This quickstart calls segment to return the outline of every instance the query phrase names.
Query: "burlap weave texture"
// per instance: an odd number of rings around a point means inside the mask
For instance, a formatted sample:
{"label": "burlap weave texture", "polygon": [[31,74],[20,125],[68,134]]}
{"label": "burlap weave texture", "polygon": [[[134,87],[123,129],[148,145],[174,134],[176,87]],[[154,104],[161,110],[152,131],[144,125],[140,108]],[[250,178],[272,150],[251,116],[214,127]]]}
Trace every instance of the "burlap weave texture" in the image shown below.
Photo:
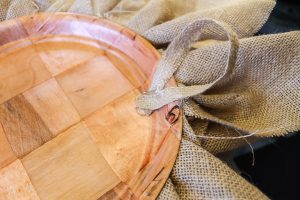
{"label": "burlap weave texture", "polygon": [[[299,32],[295,32],[273,35],[250,37],[258,31],[267,19],[275,4],[274,0],[232,0],[228,1],[220,0],[189,0],[185,1],[175,0],[15,0],[1,0],[0,5],[0,21],[24,15],[28,15],[44,11],[51,12],[64,11],[100,16],[125,25],[144,36],[158,48],[165,47],[193,21],[205,18],[211,18],[228,24],[238,36],[240,44],[232,78],[200,95],[195,96],[185,101],[185,113],[189,118],[185,121],[184,134],[179,154],[176,163],[168,181],[160,195],[159,199],[267,199],[265,195],[233,171],[212,154],[232,149],[244,140],[226,140],[204,139],[197,136],[222,136],[231,137],[256,132],[259,137],[265,136],[280,135],[300,128],[300,81],[299,73],[300,63],[300,36]],[[218,37],[209,31],[203,33],[201,42],[193,45],[197,47],[189,52],[174,75],[178,83],[186,86],[206,84],[216,79],[224,68],[228,54],[228,43],[224,37]],[[205,39],[216,39],[211,41]]]}

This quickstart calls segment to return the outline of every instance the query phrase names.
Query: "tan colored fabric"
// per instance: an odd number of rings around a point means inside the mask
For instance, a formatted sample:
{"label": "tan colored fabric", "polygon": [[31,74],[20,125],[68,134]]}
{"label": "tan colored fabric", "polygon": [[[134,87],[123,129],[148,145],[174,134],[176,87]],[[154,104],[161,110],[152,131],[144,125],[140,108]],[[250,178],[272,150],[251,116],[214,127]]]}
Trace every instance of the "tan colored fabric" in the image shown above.
{"label": "tan colored fabric", "polygon": [[36,13],[38,10],[39,9],[37,4],[33,1],[23,0],[1,0],[0,3],[0,20],[12,19],[13,18],[26,15],[30,15]]}
{"label": "tan colored fabric", "polygon": [[[193,125],[197,121],[208,120],[205,135],[214,135],[211,131],[230,137],[237,134],[253,133],[257,136],[276,136],[299,130],[300,126],[300,96],[298,92],[300,76],[297,72],[300,64],[300,32],[292,32],[283,34],[254,37],[242,40],[238,51],[238,42],[234,41],[233,36],[229,36],[231,44],[223,42],[194,50],[187,55],[194,38],[209,32],[217,36],[212,39],[221,39],[224,32],[213,26],[217,23],[212,20],[197,20],[188,25],[186,29],[179,34],[169,46],[155,73],[149,94],[142,95],[136,102],[139,108],[154,110],[176,100],[193,96],[193,98],[184,101],[184,109],[187,116],[195,118]],[[181,87],[163,89],[167,81],[174,75],[179,85],[190,85]],[[227,35],[232,35],[230,28],[225,28]],[[212,24],[208,21],[215,22]]]}
{"label": "tan colored fabric", "polygon": [[[159,199],[202,199],[244,199],[263,200],[268,198],[256,188],[249,184],[249,183],[239,176],[227,166],[211,154],[188,139],[187,135],[183,135],[185,139],[182,140],[180,151],[169,180],[165,187],[161,193]],[[201,161],[198,159],[201,158]]]}
{"label": "tan colored fabric", "polygon": [[[66,11],[101,16],[127,26],[139,33],[143,35],[149,40],[158,45],[169,43],[185,26],[195,19],[210,18],[224,22],[230,25],[238,33],[239,37],[244,37],[252,35],[257,32],[267,19],[271,11],[275,4],[274,0],[232,0],[228,1],[220,0],[187,0],[185,1],[173,0],[86,0],[2,0],[0,5],[3,10],[0,10],[1,20],[19,16],[31,14],[36,12],[35,3],[40,7],[39,11],[48,12],[62,12]],[[10,12],[9,17],[5,15],[7,8],[15,2],[19,2],[18,7],[14,12]]]}
{"label": "tan colored fabric", "polygon": [[[137,100],[137,106],[145,112],[156,109],[175,100],[184,99],[184,114],[192,119],[184,124],[184,136],[178,157],[166,189],[161,193],[161,197],[172,196],[180,196],[185,199],[234,199],[239,198],[246,199],[262,199],[267,197],[250,187],[249,184],[234,174],[227,174],[224,166],[216,158],[212,158],[213,167],[208,165],[210,159],[201,160],[207,156],[199,154],[206,152],[199,146],[207,147],[216,154],[221,147],[214,149],[203,139],[208,136],[214,137],[223,136],[230,138],[237,134],[254,133],[258,136],[266,136],[281,135],[291,131],[300,130],[300,93],[300,77],[299,73],[300,59],[300,32],[292,32],[283,34],[271,35],[242,39],[239,45],[230,29],[224,27],[231,42],[222,42],[212,45],[204,46],[188,53],[194,38],[206,30],[216,34],[216,39],[220,39],[224,33],[213,25],[221,24],[212,20],[197,20],[188,25],[170,44],[156,70],[149,93],[141,95]],[[162,89],[174,73],[179,87]],[[169,193],[175,189],[170,188],[170,182],[175,185],[177,193]],[[223,190],[230,187],[229,192]],[[238,51],[232,46],[239,47]],[[219,173],[218,162],[221,166]],[[213,174],[208,173],[212,168]],[[239,187],[234,186],[239,182]]]}
{"label": "tan colored fabric", "polygon": [[[233,74],[236,62],[237,54],[239,46],[239,42],[236,33],[227,25],[222,22],[210,19],[200,19],[192,22],[173,40],[164,54],[154,74],[150,88],[148,93],[139,96],[136,101],[137,106],[142,114],[149,115],[154,110],[161,108],[161,107],[177,100],[182,100],[196,95],[205,93],[210,89],[217,85],[223,85],[226,80],[231,78]],[[225,62],[223,69],[219,70],[215,79],[204,84],[194,84],[190,86],[181,86],[164,88],[167,83],[180,68],[191,47],[192,43],[202,39],[206,35],[214,35],[218,38],[228,37],[229,43],[228,49],[223,50],[228,53],[228,57],[224,58]],[[197,74],[189,75],[188,72],[184,73],[190,77],[184,77],[192,81]],[[205,73],[204,69],[202,72]]]}
{"label": "tan colored fabric", "polygon": [[[257,132],[257,136],[268,136],[285,134],[289,131],[293,131],[298,130],[300,125],[299,100],[299,72],[300,58],[299,52],[300,32],[292,32],[283,34],[259,36],[240,40],[240,46],[234,76],[232,80],[216,89],[210,93],[194,99],[191,104],[196,102],[202,104],[204,109],[200,109],[201,117],[211,119],[205,130],[206,135],[211,136],[230,136],[253,132]],[[220,44],[209,47],[209,46],[190,52],[182,66],[178,71],[176,75],[179,81],[187,85],[196,83],[201,84],[214,79],[221,69],[227,55],[224,51],[224,44]],[[224,143],[220,146],[212,145],[217,140],[206,140],[203,147],[209,147],[210,151],[215,153],[226,150],[224,141],[217,141]],[[195,74],[202,73],[204,76],[195,76],[194,82],[185,77],[188,68],[191,74]],[[199,67],[196,69],[192,63],[196,63],[196,59],[203,68],[201,69],[210,68],[204,74]],[[210,55],[208,60],[205,55]],[[221,124],[228,124],[227,126],[219,125]],[[197,120],[192,122],[196,124]]]}
{"label": "tan colored fabric", "polygon": [[[129,27],[144,36],[159,48],[168,44],[193,21],[206,18],[211,18],[227,24],[239,37],[240,45],[234,70],[233,77],[220,84],[216,84],[201,94],[184,100],[184,110],[189,119],[185,121],[183,139],[179,154],[171,176],[160,195],[159,199],[263,199],[268,198],[229,168],[209,152],[216,153],[231,149],[244,140],[226,140],[204,139],[198,136],[235,136],[256,131],[262,136],[285,133],[289,131],[299,129],[299,76],[297,72],[299,67],[299,32],[247,38],[257,32],[266,21],[275,4],[274,0],[189,0],[185,1],[173,0],[37,0],[1,0],[0,5],[0,20],[2,20],[43,11],[52,12],[65,11],[88,14],[106,18]],[[182,62],[175,74],[176,79],[181,86],[200,85],[210,83],[220,77],[221,71],[225,69],[228,55],[228,42],[210,41],[204,39],[208,38],[226,40],[225,34],[220,34],[216,38],[216,32],[204,30],[201,36],[202,42],[192,45],[198,47],[183,56]],[[193,41],[199,39],[193,37]]]}
{"label": "tan colored fabric", "polygon": [[10,0],[4,0],[0,1],[0,20],[2,21],[6,19],[7,11],[10,4]]}
{"label": "tan colored fabric", "polygon": [[149,40],[158,45],[169,43],[182,29],[192,21],[196,19],[206,18],[210,18],[225,22],[233,27],[234,30],[242,37],[248,36],[256,33],[265,22],[275,3],[275,1],[269,0],[230,0],[232,1],[216,0],[212,1],[206,0],[188,0],[184,1],[172,0],[123,0],[109,12],[103,13],[104,17],[128,26],[137,32],[145,36]]}
{"label": "tan colored fabric", "polygon": [[[176,35],[187,25],[193,20],[205,18],[210,18],[228,23],[241,38],[256,33],[265,22],[274,5],[274,1],[266,0],[243,0],[225,1],[221,0],[217,1],[206,1],[194,0],[189,3],[186,1],[173,1],[171,0],[164,4],[168,4],[168,11],[164,11],[164,13],[172,13],[172,15],[164,14],[164,19],[156,22],[154,27],[149,29],[144,25],[145,29],[138,26],[140,24],[147,24],[145,20],[143,21],[139,17],[134,18],[135,21],[130,23],[130,27],[142,34],[156,45],[159,45],[171,42]],[[146,10],[158,10],[154,7],[145,9]],[[150,20],[153,12],[148,11]],[[143,15],[142,10],[140,15]],[[183,7],[183,9],[179,8]],[[256,12],[252,11],[256,10]]]}

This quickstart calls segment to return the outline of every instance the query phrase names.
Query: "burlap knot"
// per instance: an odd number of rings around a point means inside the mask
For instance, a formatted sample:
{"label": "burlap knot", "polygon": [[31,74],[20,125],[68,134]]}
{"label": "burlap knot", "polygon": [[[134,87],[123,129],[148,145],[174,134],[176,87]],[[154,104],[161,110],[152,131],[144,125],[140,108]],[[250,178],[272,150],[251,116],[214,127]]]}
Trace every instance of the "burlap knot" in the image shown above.
{"label": "burlap knot", "polygon": [[[153,77],[151,85],[148,92],[137,97],[136,102],[136,106],[141,115],[150,115],[154,109],[155,110],[174,101],[179,100],[186,99],[193,96],[202,94],[216,85],[229,80],[233,72],[235,65],[239,43],[237,35],[229,26],[222,22],[211,19],[201,19],[190,23],[170,44],[157,67]],[[168,82],[181,65],[190,50],[192,43],[202,39],[203,33],[206,31],[210,31],[218,37],[222,38],[225,33],[230,43],[226,64],[216,79],[206,84],[200,85],[169,87],[165,88],[166,83]]]}
{"label": "burlap knot", "polygon": [[[248,183],[225,168],[221,168],[222,164],[217,160],[210,157],[208,153],[199,146],[205,146],[199,139],[239,139],[255,135],[261,136],[276,135],[299,129],[300,124],[299,115],[299,94],[293,90],[299,87],[299,75],[291,75],[299,67],[299,48],[293,43],[300,36],[298,32],[286,34],[253,38],[251,42],[244,40],[241,44],[242,48],[239,52],[239,42],[235,33],[226,24],[210,19],[201,19],[190,23],[170,44],[162,58],[153,77],[152,83],[148,93],[143,94],[137,98],[136,104],[140,113],[148,115],[154,110],[176,100],[183,99],[184,114],[188,117],[193,117],[188,120],[184,116],[184,132],[183,139],[179,154],[169,181],[161,194],[161,197],[177,196],[184,199],[225,199],[229,198],[256,199],[263,199],[268,198],[253,187],[250,189]],[[215,39],[223,39],[225,34],[230,41],[212,45],[208,45],[190,52],[191,43],[202,39],[202,35],[215,35]],[[200,66],[203,62],[200,56],[217,58],[211,55],[221,53],[222,60],[215,61],[210,60],[211,64],[216,63],[216,67],[208,65]],[[166,88],[166,84],[174,74],[179,86]],[[192,67],[184,63],[193,52],[196,56]],[[232,188],[228,194],[222,188],[216,188],[210,192],[206,190],[221,186]],[[237,187],[232,185],[239,179],[239,187],[246,188],[243,192],[238,191]],[[291,63],[283,62],[282,58],[287,58]],[[214,168],[214,172],[209,173],[210,168]],[[215,185],[207,188],[205,184]],[[213,135],[217,131],[222,134]],[[258,46],[262,49],[252,49]],[[234,180],[230,180],[230,173]],[[288,38],[293,40],[287,42]],[[196,85],[201,82],[205,84]],[[286,41],[286,45],[281,44]],[[216,175],[219,171],[220,175]]]}
{"label": "burlap knot", "polygon": [[[233,75],[235,65],[239,46],[238,36],[228,25],[222,22],[211,19],[200,19],[191,23],[171,42],[158,65],[153,77],[149,90],[136,98],[136,108],[140,115],[150,115],[155,110],[177,100],[183,100],[183,107],[186,108],[185,113],[187,113],[189,108],[188,105],[188,99],[196,95],[201,95],[218,84],[224,84],[224,82],[229,81],[231,76]],[[229,41],[229,45],[228,56],[226,64],[216,79],[209,83],[201,85],[184,86],[181,82],[179,87],[164,87],[167,83],[182,64],[182,63],[190,50],[192,43],[201,40],[201,35],[206,31],[210,31],[214,34],[222,34],[215,36],[222,38],[225,34]],[[240,139],[252,136],[256,134],[256,132],[250,133],[252,134],[237,136],[229,136],[223,137],[214,136],[194,135],[197,137],[207,139]],[[189,116],[201,118],[201,113],[192,113],[194,114],[186,114]],[[196,109],[192,111],[196,112]]]}

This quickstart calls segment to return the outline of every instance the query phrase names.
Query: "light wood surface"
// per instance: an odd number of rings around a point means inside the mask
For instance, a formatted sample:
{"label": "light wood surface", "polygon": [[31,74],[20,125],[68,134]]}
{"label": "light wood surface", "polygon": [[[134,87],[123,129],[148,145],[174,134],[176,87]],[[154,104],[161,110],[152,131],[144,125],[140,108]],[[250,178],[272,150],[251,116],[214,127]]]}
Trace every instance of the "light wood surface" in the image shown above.
{"label": "light wood surface", "polygon": [[101,53],[101,50],[73,41],[68,37],[54,38],[46,37],[36,39],[32,38],[33,43],[37,44],[36,49],[37,53],[44,63],[49,72],[54,76],[59,74],[80,64],[84,64],[87,61],[93,58]]}
{"label": "light wood surface", "polygon": [[[98,108],[103,106],[133,89],[134,89],[130,83],[112,64],[105,56],[98,56],[85,63],[77,66],[57,76],[57,80],[65,92],[79,112],[82,117],[84,117],[94,111]],[[103,67],[97,67],[99,66],[105,66]]]}
{"label": "light wood surface", "polygon": [[[91,131],[94,140],[98,146],[101,152],[123,182],[128,182],[146,163],[151,145],[150,143],[153,135],[151,133],[151,123],[148,119],[137,114],[134,107],[134,100],[139,92],[136,90],[130,92],[100,109],[84,120],[87,126]],[[103,118],[102,121],[98,118]],[[133,133],[138,132],[138,135]],[[107,116],[104,119],[103,116]]]}
{"label": "light wood surface", "polygon": [[51,76],[41,59],[38,56],[37,57],[33,46],[29,46],[18,50],[18,49],[10,53],[5,54],[0,56],[0,72],[1,70],[0,77],[0,103],[2,103],[16,95],[50,78]]}
{"label": "light wood surface", "polygon": [[27,102],[23,95],[20,94],[7,101],[0,105],[0,120],[7,138],[11,145],[11,146],[17,157],[22,157],[38,147],[42,145],[53,138],[52,134],[41,118],[34,109],[29,102]]}
{"label": "light wood surface", "polygon": [[0,158],[0,169],[6,166],[15,160],[16,160],[16,157],[10,146],[9,142],[8,142],[5,134],[1,124],[0,125]]}
{"label": "light wood surface", "polygon": [[31,104],[34,109],[45,123],[53,135],[56,135],[64,130],[68,129],[72,125],[80,121],[80,117],[75,109],[61,88],[55,80],[56,79],[50,79],[35,87],[30,89],[23,93],[26,100]]}
{"label": "light wood surface", "polygon": [[[135,98],[149,87],[152,74],[160,57],[157,51],[145,40],[132,31],[108,21],[101,19],[78,15],[58,13],[54,14],[40,14],[0,23],[0,115],[0,199],[35,199],[48,200],[68,199],[72,200],[121,199],[155,199],[166,181],[175,161],[180,144],[182,124],[182,111],[175,102],[156,111],[148,117],[138,115],[135,109]],[[172,78],[167,86],[174,86],[175,82]]]}
{"label": "light wood surface", "polygon": [[89,130],[80,123],[72,127],[41,147],[22,159],[22,162],[38,193],[41,199],[53,200],[51,199],[77,200],[96,199],[110,189],[117,185],[120,181],[99,151],[97,147],[92,141],[89,135]]}
{"label": "light wood surface", "polygon": [[37,194],[20,160],[16,160],[16,161],[5,167],[1,169],[0,170],[0,199],[3,200],[38,200],[40,199]]}

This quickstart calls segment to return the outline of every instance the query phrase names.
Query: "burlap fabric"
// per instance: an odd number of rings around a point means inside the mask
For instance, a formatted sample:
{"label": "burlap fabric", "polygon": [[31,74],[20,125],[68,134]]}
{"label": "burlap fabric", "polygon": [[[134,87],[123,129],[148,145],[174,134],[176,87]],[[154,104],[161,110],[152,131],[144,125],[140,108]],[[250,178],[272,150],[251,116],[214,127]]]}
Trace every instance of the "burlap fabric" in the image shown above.
{"label": "burlap fabric", "polygon": [[[185,115],[193,119],[184,122],[184,137],[178,158],[171,174],[171,180],[167,183],[168,190],[161,193],[162,196],[175,195],[174,191],[178,192],[177,196],[189,199],[229,199],[233,198],[252,199],[262,199],[261,194],[254,190],[250,190],[242,180],[237,181],[237,177],[234,177],[235,181],[231,181],[232,174],[224,168],[220,168],[215,159],[211,167],[208,158],[199,162],[199,158],[204,158],[208,156],[204,150],[199,149],[199,146],[206,147],[216,152],[220,151],[224,140],[249,133],[259,136],[272,136],[298,130],[300,125],[299,114],[300,105],[299,84],[300,77],[297,73],[300,65],[300,32],[292,32],[283,34],[255,37],[243,39],[238,42],[235,35],[229,27],[213,20],[205,20],[201,19],[191,23],[172,41],[158,66],[149,93],[143,95],[137,99],[137,106],[148,115],[148,110],[153,110],[178,99],[183,99],[183,104]],[[221,39],[226,32],[230,42],[223,42],[213,45],[209,45],[190,51],[190,47],[194,39],[202,39],[201,33],[208,33]],[[206,139],[212,137],[224,137],[219,146],[213,149]],[[165,85],[174,73],[179,87],[163,89]],[[239,181],[239,187],[245,187],[242,193],[232,190],[229,194],[220,188],[232,188]],[[222,177],[214,178],[214,173],[221,173]],[[208,188],[218,192],[207,193]],[[222,31],[219,26],[224,26]],[[212,168],[213,174],[209,172]],[[173,188],[172,181],[176,187]]]}
{"label": "burlap fabric", "polygon": [[[0,16],[1,20],[42,11],[54,12],[59,11],[67,11],[94,15],[106,18],[129,27],[141,34],[153,43],[158,48],[165,47],[188,28],[191,23],[200,19],[211,18],[220,22],[236,33],[239,38],[239,49],[234,54],[230,53],[232,49],[223,29],[207,27],[201,30],[201,35],[195,34],[191,41],[202,39],[200,43],[194,44],[191,50],[184,46],[184,52],[178,62],[178,66],[174,74],[179,86],[205,85],[217,81],[212,86],[192,97],[183,99],[185,113],[183,138],[177,160],[169,179],[159,197],[161,199],[267,199],[267,197],[211,154],[228,150],[233,148],[244,140],[213,139],[207,137],[234,137],[254,132],[259,137],[280,135],[300,128],[299,72],[300,52],[299,45],[300,37],[299,32],[292,32],[283,34],[254,37],[250,37],[260,29],[267,19],[275,3],[271,0],[232,0],[228,1],[220,0],[190,0],[186,1],[174,0],[41,0],[5,0],[0,2]],[[229,66],[228,55],[235,55],[234,64]],[[175,53],[173,58],[178,58]]]}

